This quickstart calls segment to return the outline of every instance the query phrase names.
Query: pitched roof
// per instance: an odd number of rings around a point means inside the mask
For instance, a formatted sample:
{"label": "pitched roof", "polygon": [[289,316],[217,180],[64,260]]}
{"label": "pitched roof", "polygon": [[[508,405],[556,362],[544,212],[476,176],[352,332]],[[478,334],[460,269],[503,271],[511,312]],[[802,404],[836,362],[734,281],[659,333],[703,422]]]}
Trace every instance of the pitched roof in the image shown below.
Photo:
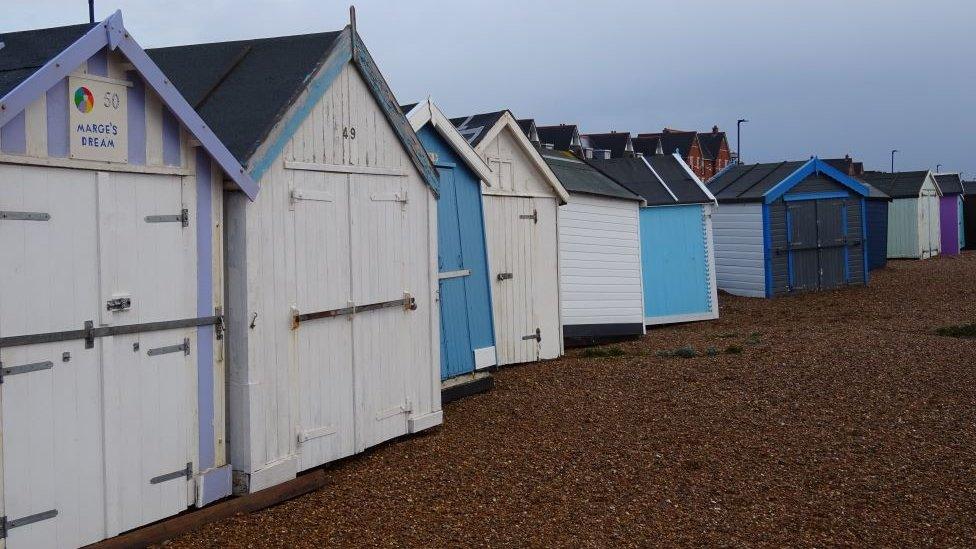
{"label": "pitched roof", "polygon": [[964,190],[964,194],[968,196],[971,195],[976,195],[976,181],[963,181],[962,184]]}
{"label": "pitched roof", "polygon": [[530,140],[534,140],[538,138],[536,128],[536,124],[534,119],[520,119],[516,121],[520,128],[523,132]]}
{"label": "pitched roof", "polygon": [[589,141],[589,146],[595,149],[602,149],[609,150],[611,154],[611,158],[623,158],[631,142],[631,136],[629,132],[611,132],[607,133],[585,134],[584,137]]}
{"label": "pitched roof", "polygon": [[962,182],[959,173],[947,173],[935,175],[935,178],[943,194],[963,194]]}
{"label": "pitched roof", "polygon": [[644,199],[648,206],[709,203],[713,201],[685,168],[680,160],[671,154],[640,158],[619,158],[606,160],[594,159],[587,162]]}
{"label": "pitched roof", "polygon": [[0,51],[0,97],[4,96],[33,74],[40,68],[98,24],[94,23],[6,33],[0,34],[0,41],[5,45]]}
{"label": "pitched roof", "polygon": [[555,150],[568,151],[573,143],[573,139],[578,133],[577,126],[572,124],[561,124],[552,126],[537,126],[537,130],[541,143],[554,145]]}
{"label": "pitched roof", "polygon": [[632,138],[632,144],[635,152],[641,153],[646,156],[650,156],[658,154],[665,154],[660,137],[651,137],[646,136],[642,137],[636,137]]}
{"label": "pitched roof", "polygon": [[697,132],[691,131],[666,130],[660,133],[653,133],[639,134],[638,137],[660,138],[664,154],[671,154],[676,151],[684,158],[688,157],[690,150],[694,143],[697,137]]}
{"label": "pitched roof", "polygon": [[928,171],[899,172],[894,173],[871,171],[866,171],[860,178],[893,198],[911,198],[918,197],[929,173]]}
{"label": "pitched roof", "polygon": [[585,162],[577,158],[573,153],[567,151],[541,150],[541,155],[567,191],[616,198],[635,200],[642,200],[640,197]]}
{"label": "pitched roof", "polygon": [[246,163],[277,122],[321,66],[341,31],[312,34],[170,47],[147,50],[148,54],[231,151],[240,162]]}
{"label": "pitched roof", "polygon": [[698,133],[698,138],[703,154],[706,158],[713,159],[717,158],[720,152],[722,144],[726,141],[726,133],[721,131],[717,132],[706,132]]}
{"label": "pitched roof", "polygon": [[721,201],[762,201],[767,192],[803,166],[808,161],[786,161],[778,163],[754,164],[740,164],[734,165],[718,174],[708,182],[708,189]]}
{"label": "pitched roof", "polygon": [[467,141],[450,122],[439,108],[428,98],[422,102],[400,107],[406,116],[414,132],[420,132],[426,125],[431,125],[434,133],[438,134],[445,144],[452,149],[456,154],[484,184],[490,187],[493,179],[491,170],[484,160],[478,155]]}
{"label": "pitched roof", "polygon": [[465,117],[459,117],[450,119],[451,123],[455,125],[459,132],[469,143],[472,147],[476,147],[484,138],[490,130],[503,116],[508,110],[502,110],[500,111],[472,115]]}

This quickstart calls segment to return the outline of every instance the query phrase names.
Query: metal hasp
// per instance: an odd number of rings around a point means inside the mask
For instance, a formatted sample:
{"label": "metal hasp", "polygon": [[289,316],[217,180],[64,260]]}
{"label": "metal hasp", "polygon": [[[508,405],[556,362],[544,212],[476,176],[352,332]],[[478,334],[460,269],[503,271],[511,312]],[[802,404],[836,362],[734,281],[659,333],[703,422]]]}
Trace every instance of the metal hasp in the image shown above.
{"label": "metal hasp", "polygon": [[81,339],[86,340],[86,348],[93,348],[95,338],[185,328],[223,324],[222,316],[211,316],[177,320],[115,326],[94,327],[93,321],[86,321],[83,329],[17,336],[0,337],[0,348],[66,341]]}
{"label": "metal hasp", "polygon": [[3,367],[3,363],[0,361],[0,384],[2,384],[7,376],[22,374],[39,371],[51,369],[53,368],[53,362],[49,361],[45,361],[10,367]]}
{"label": "metal hasp", "polygon": [[187,208],[183,208],[180,214],[174,215],[152,215],[144,217],[147,223],[156,223],[177,222],[181,223],[182,227],[189,227],[189,213]]}
{"label": "metal hasp", "polygon": [[540,343],[542,339],[541,335],[541,331],[538,327],[534,334],[530,334],[522,337],[523,342],[524,341],[531,340],[535,340]]}
{"label": "metal hasp", "polygon": [[509,272],[504,272],[506,273],[499,273],[497,276],[497,280],[500,281],[508,280],[513,278],[513,273]]}
{"label": "metal hasp", "polygon": [[127,297],[121,297],[117,298],[109,299],[106,303],[106,311],[122,311],[127,310],[131,308],[131,298]]}
{"label": "metal hasp", "polygon": [[192,477],[193,469],[193,462],[187,462],[185,468],[174,472],[168,473],[151,478],[149,482],[153,485],[158,484],[172,480],[182,478],[184,478],[189,481]]}
{"label": "metal hasp", "polygon": [[184,340],[181,344],[149,349],[147,353],[149,357],[178,352],[183,352],[184,356],[189,356],[190,352],[190,345],[189,338],[184,338]]}
{"label": "metal hasp", "polygon": [[14,528],[31,524],[56,517],[58,514],[58,509],[54,509],[38,513],[17,519],[9,520],[6,516],[0,517],[0,539],[5,539],[9,531]]}
{"label": "metal hasp", "polygon": [[0,211],[0,220],[23,221],[47,221],[51,218],[48,213],[38,212]]}
{"label": "metal hasp", "polygon": [[533,209],[533,213],[531,215],[527,214],[523,214],[519,215],[519,219],[531,219],[536,225],[538,222],[538,213],[537,209]]}
{"label": "metal hasp", "polygon": [[413,311],[417,309],[416,300],[410,293],[405,293],[402,299],[381,302],[363,305],[354,305],[342,308],[303,314],[296,313],[293,318],[293,329],[297,329],[303,321],[338,317],[348,315],[354,315],[358,313],[376,310],[401,307],[406,311]]}

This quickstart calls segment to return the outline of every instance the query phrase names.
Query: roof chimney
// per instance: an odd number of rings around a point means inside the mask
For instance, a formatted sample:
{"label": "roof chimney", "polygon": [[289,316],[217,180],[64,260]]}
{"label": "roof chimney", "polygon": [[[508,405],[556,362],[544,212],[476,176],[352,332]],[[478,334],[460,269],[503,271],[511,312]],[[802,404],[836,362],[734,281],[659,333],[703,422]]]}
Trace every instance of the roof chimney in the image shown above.
{"label": "roof chimney", "polygon": [[713,134],[717,134],[719,132],[719,128],[717,125],[713,125],[712,132]]}

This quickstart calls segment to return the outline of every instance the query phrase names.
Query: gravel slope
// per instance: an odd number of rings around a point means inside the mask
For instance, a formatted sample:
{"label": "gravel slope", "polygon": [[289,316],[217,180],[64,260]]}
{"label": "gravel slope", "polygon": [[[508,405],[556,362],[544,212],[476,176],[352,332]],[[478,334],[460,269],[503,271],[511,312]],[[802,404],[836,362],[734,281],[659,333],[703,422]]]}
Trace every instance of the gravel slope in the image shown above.
{"label": "gravel slope", "polygon": [[[274,546],[653,546],[657,545],[762,546],[967,546],[976,536],[976,341],[940,337],[933,330],[948,324],[976,321],[976,253],[953,259],[891,263],[866,287],[773,300],[721,297],[721,320],[654,329],[641,341],[617,345],[623,355],[597,358],[576,350],[560,360],[504,369],[496,375],[496,390],[446,406],[446,425],[430,433],[389,444],[331,467],[329,487],[265,511],[220,522],[167,544],[175,547]],[[694,347],[697,357],[660,356],[683,347]]]}

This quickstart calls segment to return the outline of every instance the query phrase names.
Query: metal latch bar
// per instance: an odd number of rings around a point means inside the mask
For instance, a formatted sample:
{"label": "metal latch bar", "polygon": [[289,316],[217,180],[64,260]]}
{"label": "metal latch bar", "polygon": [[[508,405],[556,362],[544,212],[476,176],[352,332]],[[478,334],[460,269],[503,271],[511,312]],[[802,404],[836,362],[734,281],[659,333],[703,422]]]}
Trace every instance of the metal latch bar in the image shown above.
{"label": "metal latch bar", "polygon": [[181,344],[155,348],[148,350],[148,356],[155,356],[173,353],[182,351],[187,357],[190,353],[190,345],[188,337],[183,339],[185,340]]}
{"label": "metal latch bar", "polygon": [[541,329],[537,328],[534,334],[527,335],[522,337],[523,342],[524,341],[531,340],[535,340],[539,342],[541,342],[542,338],[541,337]]}
{"label": "metal latch bar", "polygon": [[83,339],[86,340],[86,348],[91,348],[94,344],[94,338],[174,329],[215,325],[223,321],[221,316],[210,316],[175,320],[116,326],[94,327],[92,321],[86,321],[84,329],[17,336],[0,337],[0,348]]}
{"label": "metal latch bar", "polygon": [[499,273],[497,276],[497,280],[500,281],[508,280],[513,278],[513,273],[509,272],[505,272],[503,273]]}
{"label": "metal latch bar", "polygon": [[0,362],[0,384],[8,376],[28,373],[45,370],[53,368],[53,362],[49,361],[45,361],[10,367],[2,367],[2,362]]}
{"label": "metal latch bar", "polygon": [[192,462],[187,462],[185,468],[180,470],[150,478],[150,484],[158,484],[180,478],[184,478],[189,481],[192,478],[193,468]]}
{"label": "metal latch bar", "polygon": [[353,315],[357,313],[389,308],[402,307],[407,311],[417,310],[416,300],[411,294],[405,293],[402,299],[381,302],[363,305],[355,305],[342,308],[302,314],[297,312],[293,318],[293,328],[297,328],[304,321],[338,317],[338,316]]}
{"label": "metal latch bar", "polygon": [[145,217],[145,222],[150,223],[180,222],[183,227],[189,227],[189,213],[187,208],[183,208],[180,214],[172,215],[151,215]]}
{"label": "metal latch bar", "polygon": [[440,280],[471,276],[471,269],[463,269],[452,271],[442,272],[437,275]]}
{"label": "metal latch bar", "polygon": [[31,212],[9,211],[0,211],[0,220],[23,221],[47,221],[51,218],[50,214],[42,212]]}
{"label": "metal latch bar", "polygon": [[537,224],[538,222],[538,213],[537,209],[533,209],[533,213],[531,214],[523,214],[519,215],[519,219],[529,219],[533,220],[533,222]]}
{"label": "metal latch bar", "polygon": [[18,519],[8,520],[6,516],[0,517],[0,539],[6,538],[8,533],[11,529],[31,524],[56,517],[58,514],[58,509],[54,509],[26,516]]}

